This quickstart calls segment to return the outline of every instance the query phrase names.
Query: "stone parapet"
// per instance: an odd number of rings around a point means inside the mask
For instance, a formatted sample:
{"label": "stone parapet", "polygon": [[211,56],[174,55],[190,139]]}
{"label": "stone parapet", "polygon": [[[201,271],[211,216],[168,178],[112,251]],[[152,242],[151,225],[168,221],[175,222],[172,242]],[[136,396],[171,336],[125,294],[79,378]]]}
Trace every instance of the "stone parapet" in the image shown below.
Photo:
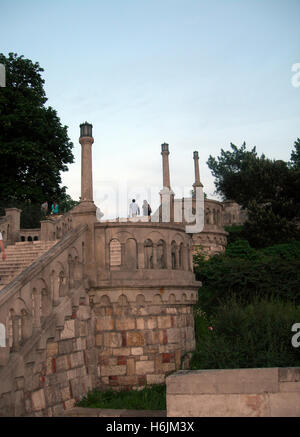
{"label": "stone parapet", "polygon": [[167,378],[167,417],[300,417],[300,368],[256,368],[254,369],[235,369],[213,370],[180,371],[171,375]]}

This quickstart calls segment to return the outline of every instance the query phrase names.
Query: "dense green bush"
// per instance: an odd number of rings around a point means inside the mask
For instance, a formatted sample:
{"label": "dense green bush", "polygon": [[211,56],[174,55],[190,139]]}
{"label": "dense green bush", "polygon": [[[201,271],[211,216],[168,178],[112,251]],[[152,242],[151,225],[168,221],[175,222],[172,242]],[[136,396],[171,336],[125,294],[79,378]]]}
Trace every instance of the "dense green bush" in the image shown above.
{"label": "dense green bush", "polygon": [[271,367],[300,366],[300,348],[294,348],[291,343],[291,339],[294,333],[290,330],[293,324],[300,321],[300,307],[291,303],[274,300],[255,300],[251,303],[246,305],[235,298],[231,298],[223,305],[218,307],[213,314],[208,315],[198,306],[195,311],[196,350],[192,357],[191,364],[192,369],[250,368],[261,367]]}
{"label": "dense green bush", "polygon": [[257,297],[264,298],[276,297],[286,301],[300,303],[300,242],[296,241],[288,244],[283,244],[260,250],[256,250],[250,247],[247,242],[238,241],[228,246],[225,254],[216,255],[207,260],[200,254],[196,255],[194,261],[196,277],[203,283],[203,287],[199,289],[199,302],[204,310],[210,310],[228,299],[233,295],[238,297],[248,303]]}

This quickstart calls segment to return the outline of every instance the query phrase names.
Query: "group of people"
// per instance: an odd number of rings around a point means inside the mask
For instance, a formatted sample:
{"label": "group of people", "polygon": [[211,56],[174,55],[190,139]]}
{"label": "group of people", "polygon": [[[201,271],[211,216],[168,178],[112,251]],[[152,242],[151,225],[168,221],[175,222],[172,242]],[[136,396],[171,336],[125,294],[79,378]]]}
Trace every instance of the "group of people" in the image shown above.
{"label": "group of people", "polygon": [[[136,199],[132,199],[132,201],[129,206],[129,217],[135,217],[140,215],[140,210],[139,206],[135,200]],[[145,199],[142,206],[144,216],[150,216],[152,212],[151,208],[149,204]]]}
{"label": "group of people", "polygon": [[[59,206],[54,200],[51,206],[51,210],[50,213],[51,215],[60,213],[59,212]],[[45,216],[49,215],[48,214],[49,207],[48,206],[48,201],[45,201],[41,206],[41,208]]]}

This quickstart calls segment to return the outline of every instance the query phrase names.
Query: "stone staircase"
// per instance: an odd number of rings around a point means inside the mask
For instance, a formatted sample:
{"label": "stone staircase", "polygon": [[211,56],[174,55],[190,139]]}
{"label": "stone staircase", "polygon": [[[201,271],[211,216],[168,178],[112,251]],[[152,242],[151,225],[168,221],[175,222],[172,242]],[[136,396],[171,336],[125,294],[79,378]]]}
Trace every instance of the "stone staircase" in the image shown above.
{"label": "stone staircase", "polygon": [[54,241],[44,241],[22,242],[18,242],[14,245],[7,246],[6,251],[6,260],[4,261],[0,258],[0,290],[6,286],[10,282],[20,273],[31,264],[38,258],[52,247],[58,240]]}

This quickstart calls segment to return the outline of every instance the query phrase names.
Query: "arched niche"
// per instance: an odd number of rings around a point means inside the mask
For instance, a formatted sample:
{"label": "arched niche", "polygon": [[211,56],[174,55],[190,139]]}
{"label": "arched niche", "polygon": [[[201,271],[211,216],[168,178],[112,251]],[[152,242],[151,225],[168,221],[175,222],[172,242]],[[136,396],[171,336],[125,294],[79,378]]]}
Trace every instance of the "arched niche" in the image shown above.
{"label": "arched niche", "polygon": [[153,244],[152,240],[148,239],[144,242],[144,255],[145,265],[145,269],[152,269],[154,268],[153,255]]}
{"label": "arched niche", "polygon": [[137,261],[138,257],[137,256],[137,243],[135,239],[131,238],[130,238],[126,240],[125,247],[124,264],[128,270],[134,270],[138,268]]}
{"label": "arched niche", "polygon": [[157,258],[157,267],[160,269],[165,269],[167,265],[166,256],[166,245],[165,241],[161,239],[161,240],[158,241],[156,246]]}
{"label": "arched niche", "polygon": [[177,245],[175,241],[173,240],[171,244],[171,257],[172,269],[176,269],[178,264],[177,253]]}
{"label": "arched niche", "polygon": [[110,263],[110,267],[114,269],[119,269],[121,265],[121,244],[119,240],[117,239],[112,239],[110,242],[109,249]]}
{"label": "arched niche", "polygon": [[178,268],[180,269],[184,269],[184,263],[183,259],[184,255],[184,247],[183,243],[180,243],[178,253]]}
{"label": "arched niche", "polygon": [[2,323],[0,323],[0,347],[6,347],[6,332],[5,325]]}

